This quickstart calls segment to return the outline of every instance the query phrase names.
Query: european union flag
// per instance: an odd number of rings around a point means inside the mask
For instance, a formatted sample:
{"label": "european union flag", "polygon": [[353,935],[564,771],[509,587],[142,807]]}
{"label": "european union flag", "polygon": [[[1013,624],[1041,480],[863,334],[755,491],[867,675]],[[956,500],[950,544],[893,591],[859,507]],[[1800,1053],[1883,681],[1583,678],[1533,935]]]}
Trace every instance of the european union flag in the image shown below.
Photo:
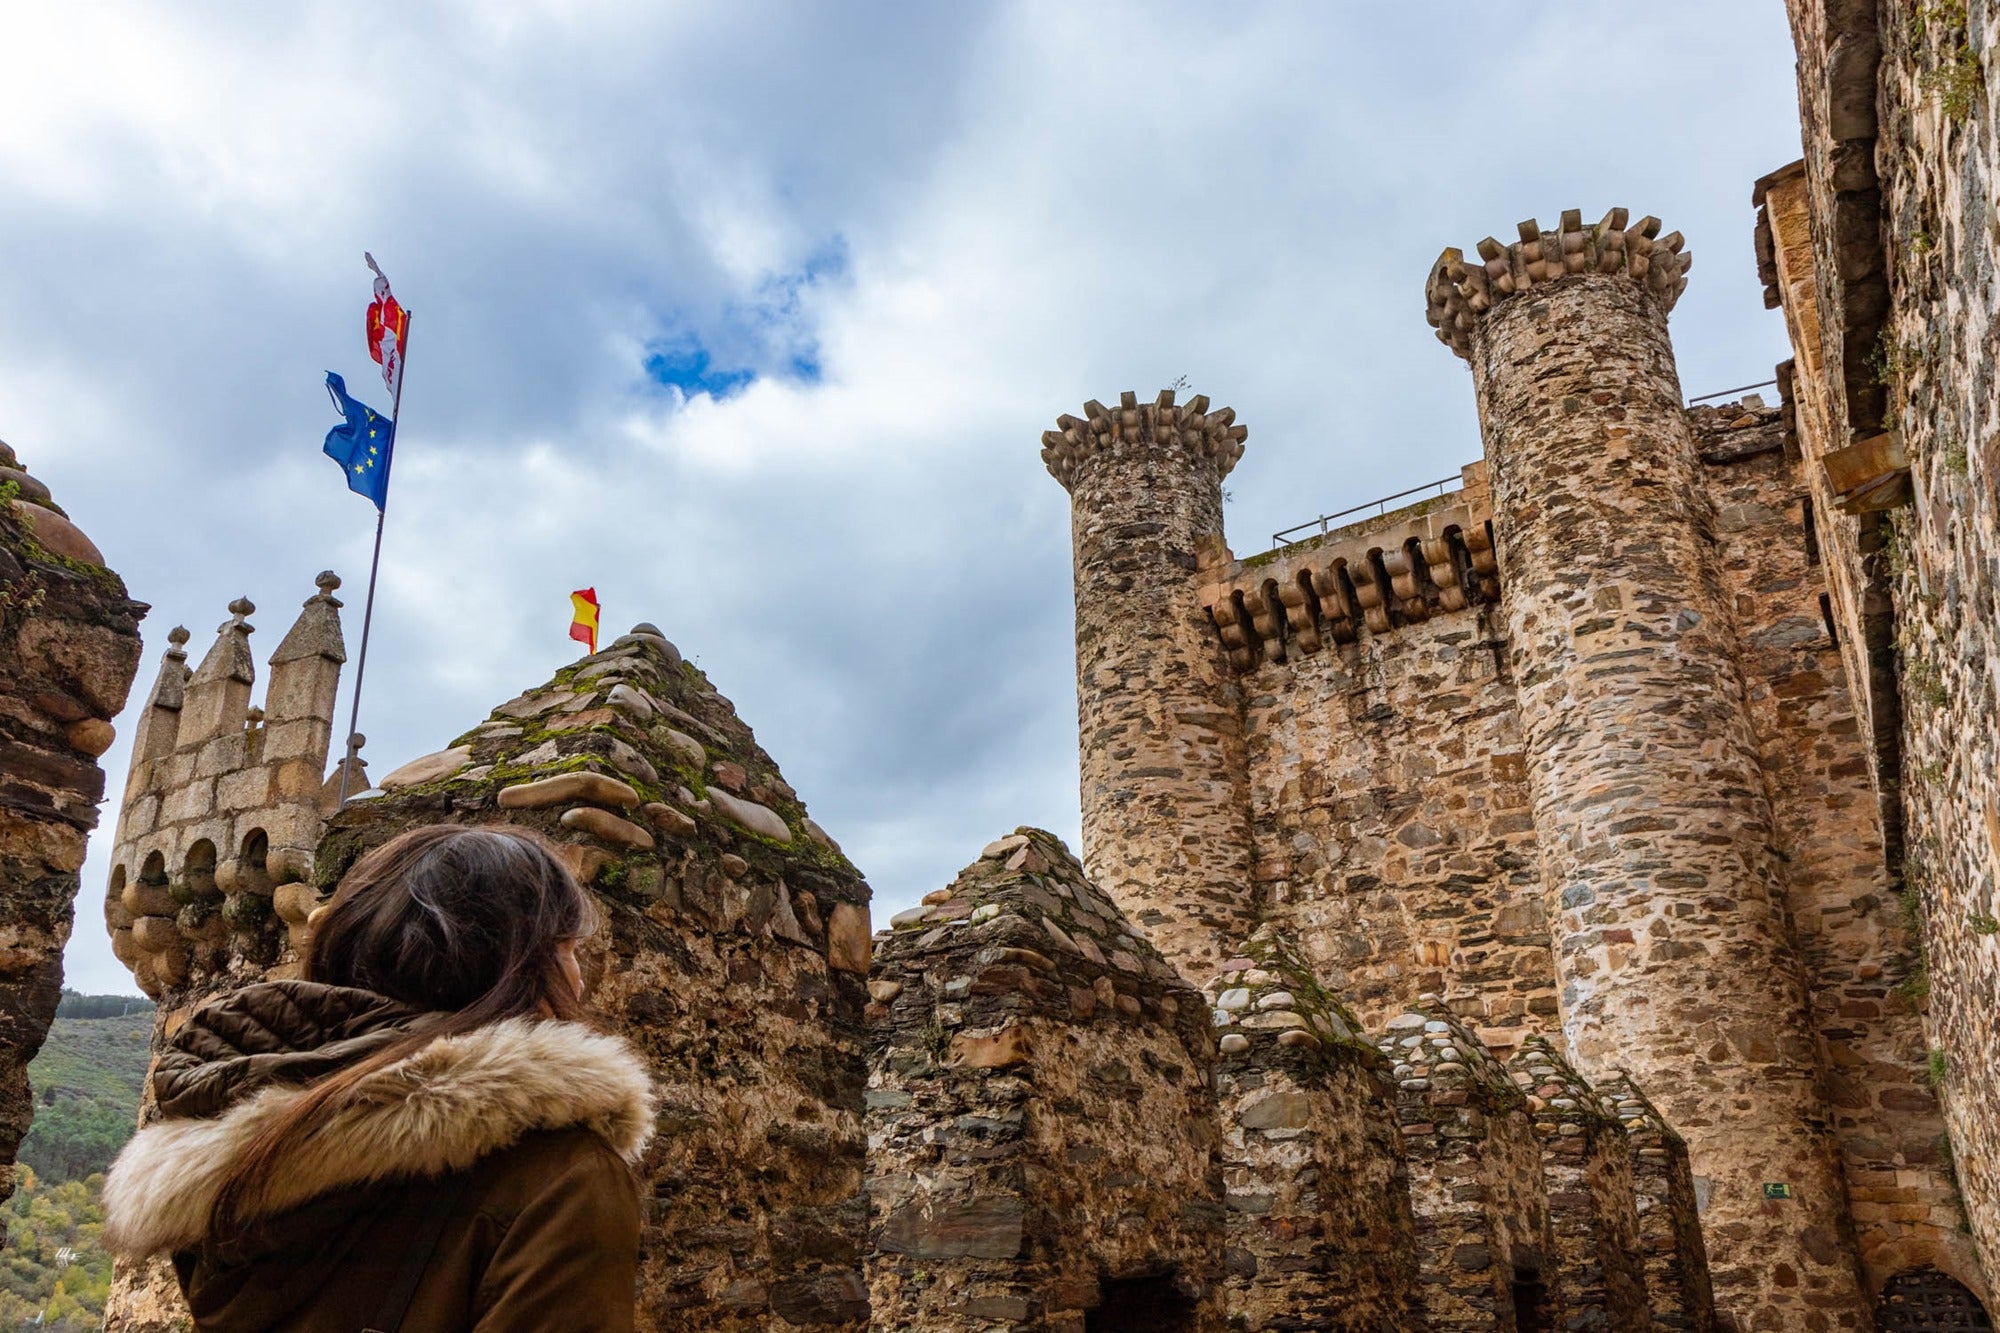
{"label": "european union flag", "polygon": [[342,466],[349,489],[370,499],[380,511],[385,508],[391,465],[394,430],[394,422],[347,395],[342,376],[328,371],[325,385],[346,422],[327,433],[322,451]]}

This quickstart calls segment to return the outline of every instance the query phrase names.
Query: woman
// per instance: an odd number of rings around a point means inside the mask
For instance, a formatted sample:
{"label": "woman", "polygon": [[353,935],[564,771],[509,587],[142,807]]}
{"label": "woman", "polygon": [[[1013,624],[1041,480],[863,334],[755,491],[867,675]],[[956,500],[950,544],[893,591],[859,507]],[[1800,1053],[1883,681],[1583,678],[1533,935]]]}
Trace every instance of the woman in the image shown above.
{"label": "woman", "polygon": [[152,1075],[160,1117],[136,1136],[115,1161],[105,1188],[106,1243],[130,1258],[168,1252],[202,1333],[326,1333],[632,1329],[639,1223],[636,1162],[651,1132],[651,1092],[644,1066],[626,1043],[585,1026],[576,942],[592,929],[592,904],[544,842],[522,830],[436,826],[407,832],[358,860],[318,919],[302,980],[253,984],[201,1009],[173,1037]]}

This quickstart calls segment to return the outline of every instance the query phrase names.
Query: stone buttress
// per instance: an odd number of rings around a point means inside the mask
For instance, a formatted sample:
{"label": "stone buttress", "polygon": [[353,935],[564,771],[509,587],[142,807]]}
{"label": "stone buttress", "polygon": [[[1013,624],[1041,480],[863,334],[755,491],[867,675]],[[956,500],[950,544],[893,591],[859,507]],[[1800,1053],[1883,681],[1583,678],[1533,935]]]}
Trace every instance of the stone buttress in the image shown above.
{"label": "stone buttress", "polygon": [[[581,952],[593,1010],[646,1056],[662,1096],[658,1134],[641,1166],[645,1206],[638,1305],[641,1329],[731,1332],[800,1328],[861,1330],[869,1319],[860,1261],[864,1233],[861,1030],[869,952],[868,885],[814,822],[728,701],[656,631],[643,626],[500,707],[446,749],[405,763],[332,816],[297,900],[278,904],[301,948],[310,944],[310,914],[361,853],[412,827],[439,823],[508,824],[544,834],[592,894],[601,920]],[[130,1333],[173,1327],[155,1315],[169,1304],[156,1283],[115,1296],[109,1329]]]}
{"label": "stone buttress", "polygon": [[1507,1062],[1509,1071],[1526,1095],[1529,1113],[1541,1150],[1543,1179],[1549,1207],[1555,1269],[1568,1312],[1567,1327],[1574,1330],[1647,1330],[1653,1328],[1639,1253],[1639,1234],[1631,1151],[1621,1120],[1605,1110],[1597,1094],[1543,1036],[1526,1037],[1519,1051]]}
{"label": "stone buttress", "polygon": [[1482,242],[1477,260],[1447,249],[1427,283],[1428,311],[1441,339],[1471,363],[1492,483],[1505,601],[1565,1033],[1586,1075],[1623,1064],[1657,1093],[1710,1188],[1706,1221],[1719,1303],[1752,1326],[1865,1327],[1843,1182],[1835,1161],[1802,970],[1789,932],[1772,815],[1713,549],[1713,526],[1676,374],[1666,318],[1686,279],[1680,238],[1617,210],[1590,228],[1571,210],[1553,232],[1523,222],[1518,243]]}
{"label": "stone buttress", "polygon": [[1224,563],[1221,482],[1238,459],[1246,432],[1229,408],[1210,413],[1204,396],[1178,406],[1170,389],[1142,406],[1129,391],[1115,409],[1089,402],[1082,419],[1066,415],[1043,438],[1044,462],[1072,497],[1084,862],[1093,880],[1111,894],[1191,979],[1203,980],[1231,947],[1255,926],[1249,793],[1240,699],[1228,662],[1200,601],[1198,570]]}
{"label": "stone buttress", "polygon": [[1095,887],[1058,838],[1024,828],[990,845],[951,885],[899,917],[877,943],[869,1012],[869,1275],[875,1327],[887,1330],[1047,1330],[1051,1333],[1190,1333],[1221,1329],[1222,1220],[1208,1007]]}
{"label": "stone buttress", "polygon": [[1617,1117],[1627,1134],[1639,1234],[1637,1251],[1655,1328],[1714,1333],[1719,1329],[1699,1219],[1695,1186],[1685,1143],[1624,1072],[1599,1080],[1595,1089],[1608,1113]]}
{"label": "stone buttress", "polygon": [[1361,1034],[1353,1014],[1323,987],[1295,949],[1267,925],[1206,986],[1219,1038],[1217,1093],[1228,1216],[1226,1307],[1232,1329],[1375,1333],[1421,1326],[1415,1227],[1389,1063]]}
{"label": "stone buttress", "polygon": [[34,1112],[26,1067],[40,1049],[60,999],[63,948],[69,937],[88,833],[96,824],[105,775],[97,761],[115,738],[110,721],[124,706],[141,653],[137,626],[148,607],[131,599],[96,547],[57,506],[45,485],[21,468],[12,450],[0,443],[0,942],[0,1179],[0,1202],[13,1193],[15,1154]]}
{"label": "stone buttress", "polygon": [[1523,1094],[1474,1033],[1434,996],[1425,995],[1414,1009],[1390,1020],[1375,1043],[1391,1063],[1410,1182],[1425,1321],[1435,1333],[1521,1333],[1565,1327],[1565,1295],[1556,1266],[1538,1143]]}

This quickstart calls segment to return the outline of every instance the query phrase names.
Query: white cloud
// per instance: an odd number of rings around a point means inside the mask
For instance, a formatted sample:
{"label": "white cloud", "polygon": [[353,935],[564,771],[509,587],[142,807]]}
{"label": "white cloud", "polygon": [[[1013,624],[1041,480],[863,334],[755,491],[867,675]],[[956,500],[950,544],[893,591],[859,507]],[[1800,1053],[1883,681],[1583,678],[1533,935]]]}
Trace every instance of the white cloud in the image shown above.
{"label": "white cloud", "polygon": [[[352,6],[12,6],[0,73],[0,427],[154,610],[141,699],[172,623],[190,623],[198,653],[231,596],[251,593],[269,652],[320,567],[343,573],[350,641],[357,640],[372,514],[319,455],[328,367],[364,384],[362,249],[380,257],[416,318],[363,727],[377,772],[439,744],[569,658],[566,592],[595,583],[612,628],[651,619],[707,669],[875,885],[884,915],[945,881],[986,839],[1025,820],[1077,833],[1066,497],[1038,466],[1037,437],[1059,412],[1185,374],[1252,429],[1229,517],[1238,550],[1260,550],[1273,529],[1453,471],[1478,451],[1468,375],[1423,325],[1420,284],[1436,252],[1572,206],[1657,212],[1701,257],[1675,323],[1684,380],[1695,391],[1766,378],[1783,341],[1753,282],[1748,184],[1798,151],[1783,13],[1712,0],[1659,11],[1463,6],[1447,25],[1432,6],[1049,3],[987,6],[460,3],[358,11]],[[649,348],[687,332],[766,376],[730,398],[678,401],[642,378]],[[97,838],[70,960],[75,985],[121,985],[96,917],[109,837]],[[812,348],[820,381],[769,372]],[[819,264],[789,303],[771,294]]]}

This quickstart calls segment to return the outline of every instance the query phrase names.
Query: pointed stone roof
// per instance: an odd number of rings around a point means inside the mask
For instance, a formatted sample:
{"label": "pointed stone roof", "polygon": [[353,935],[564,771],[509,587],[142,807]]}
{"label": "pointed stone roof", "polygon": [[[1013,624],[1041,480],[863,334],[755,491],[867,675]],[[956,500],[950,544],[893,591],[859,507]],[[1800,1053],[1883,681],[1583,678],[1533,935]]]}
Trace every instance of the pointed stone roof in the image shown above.
{"label": "pointed stone roof", "polygon": [[1351,1009],[1321,983],[1304,956],[1271,923],[1254,932],[1235,957],[1225,960],[1205,988],[1224,1059],[1254,1059],[1278,1050],[1292,1051],[1317,1064],[1340,1052],[1366,1051],[1371,1063],[1378,1058]]}
{"label": "pointed stone roof", "polygon": [[1562,1135],[1565,1124],[1588,1130],[1619,1128],[1619,1123],[1603,1106],[1600,1093],[1585,1080],[1547,1038],[1538,1033],[1526,1037],[1506,1067],[1527,1098],[1528,1108],[1538,1133],[1544,1137]]}
{"label": "pointed stone roof", "polygon": [[1163,985],[1185,987],[1185,981],[1108,897],[1090,883],[1079,861],[1059,838],[1045,830],[1023,827],[991,844],[945,888],[926,895],[921,905],[895,915],[878,943],[882,953],[903,957],[956,951],[975,941],[983,946],[1009,946],[1043,952],[1056,961],[1077,960]]}
{"label": "pointed stone roof", "polygon": [[1606,1113],[1617,1118],[1627,1133],[1637,1142],[1645,1141],[1682,1144],[1682,1138],[1639,1087],[1628,1071],[1620,1069],[1599,1080],[1594,1089],[1595,1094]]}
{"label": "pointed stone roof", "polygon": [[255,666],[247,638],[256,628],[248,622],[248,616],[254,613],[256,607],[246,598],[239,598],[229,604],[232,619],[217,627],[217,639],[194,672],[190,682],[191,687],[227,680],[251,685],[255,679]]}
{"label": "pointed stone roof", "polygon": [[341,586],[341,579],[331,571],[324,571],[314,580],[319,592],[304,602],[301,614],[269,659],[269,664],[273,666],[318,655],[343,664],[347,659],[338,611],[344,604],[332,594]]}
{"label": "pointed stone roof", "polygon": [[534,828],[554,841],[581,881],[601,894],[646,908],[659,907],[713,929],[747,929],[826,950],[832,966],[864,974],[868,965],[867,885],[835,843],[808,816],[802,802],[727,699],[656,630],[646,624],[511,700],[444,749],[400,765],[334,815],[316,856],[314,878],[323,891],[331,888],[359,853],[410,827],[440,822],[508,822]]}
{"label": "pointed stone roof", "polygon": [[1378,1048],[1393,1064],[1392,1073],[1402,1091],[1429,1094],[1434,1101],[1436,1091],[1463,1091],[1490,1108],[1523,1106],[1525,1098],[1505,1068],[1465,1022],[1461,1021],[1436,994],[1423,994],[1414,1008],[1390,1020],[1375,1041]]}

